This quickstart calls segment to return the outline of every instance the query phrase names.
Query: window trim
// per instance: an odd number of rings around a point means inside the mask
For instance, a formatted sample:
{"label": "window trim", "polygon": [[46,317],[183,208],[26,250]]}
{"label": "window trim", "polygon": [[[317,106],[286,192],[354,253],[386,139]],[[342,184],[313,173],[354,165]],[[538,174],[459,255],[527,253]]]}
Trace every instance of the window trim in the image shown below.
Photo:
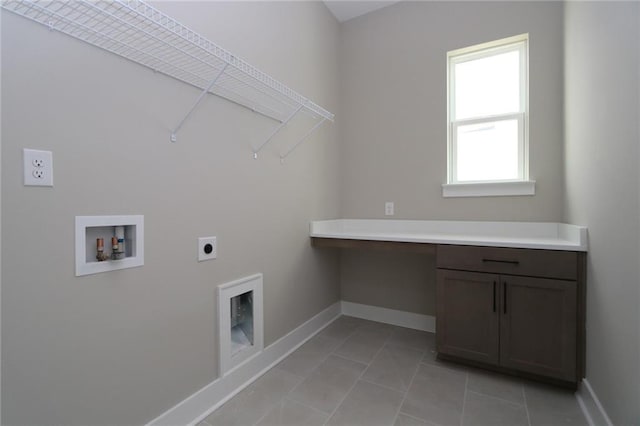
{"label": "window trim", "polygon": [[466,197],[508,196],[530,196],[535,195],[535,187],[536,181],[532,180],[526,180],[524,181],[500,181],[484,182],[466,183],[446,184],[442,184],[443,198]]}
{"label": "window trim", "polygon": [[[535,182],[529,179],[529,100],[528,33],[515,36],[454,50],[447,53],[447,183],[443,185],[443,196],[462,196],[535,195]],[[520,111],[494,115],[473,117],[453,121],[454,111],[455,80],[453,74],[455,64],[475,60],[518,49],[521,53],[520,62]],[[515,118],[518,120],[519,135],[518,146],[518,178],[506,180],[458,181],[456,166],[456,130],[460,125],[499,121]],[[463,185],[466,190],[456,191],[451,188],[457,185]],[[471,191],[473,195],[452,195],[456,194],[467,194],[471,188],[477,188],[479,191]],[[502,185],[505,189],[503,195],[499,192]],[[512,185],[519,182],[526,185]],[[492,188],[487,191],[480,188]]]}
{"label": "window trim", "polygon": [[501,121],[516,120],[518,125],[518,177],[514,179],[470,181],[468,180],[462,181],[454,180],[453,177],[457,175],[457,161],[451,161],[449,166],[452,177],[449,184],[491,183],[500,182],[519,182],[525,180],[524,169],[523,165],[525,161],[524,149],[525,129],[524,131],[525,120],[524,113],[513,113],[460,120],[451,123],[451,143],[452,160],[457,157],[457,137],[458,135],[457,128],[461,126],[485,123],[493,123]]}

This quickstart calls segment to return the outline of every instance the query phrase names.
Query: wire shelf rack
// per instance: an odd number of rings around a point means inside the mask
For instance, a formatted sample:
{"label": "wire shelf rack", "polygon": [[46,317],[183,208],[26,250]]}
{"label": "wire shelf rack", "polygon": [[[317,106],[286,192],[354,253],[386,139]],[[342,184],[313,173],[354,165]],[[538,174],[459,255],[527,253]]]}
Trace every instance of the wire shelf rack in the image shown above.
{"label": "wire shelf rack", "polygon": [[141,0],[2,0],[2,8],[47,26],[52,30],[56,30],[199,88],[202,92],[186,115],[172,131],[171,140],[176,142],[176,134],[205,95],[209,93],[219,96],[279,122],[273,134],[254,150],[254,158],[263,146],[300,111],[308,113],[320,123],[334,120],[334,115],[290,88],[165,14]]}

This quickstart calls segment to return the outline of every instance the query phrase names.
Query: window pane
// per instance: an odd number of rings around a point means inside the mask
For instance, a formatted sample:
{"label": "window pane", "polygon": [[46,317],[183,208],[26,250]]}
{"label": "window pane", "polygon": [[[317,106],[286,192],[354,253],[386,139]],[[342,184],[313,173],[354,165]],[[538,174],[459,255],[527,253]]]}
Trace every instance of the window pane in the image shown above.
{"label": "window pane", "polygon": [[458,126],[456,130],[457,144],[457,181],[466,181],[506,180],[519,178],[518,167],[518,120],[515,119]]}
{"label": "window pane", "polygon": [[454,76],[455,80],[455,115],[454,120],[508,113],[520,112],[520,75],[519,70],[520,66],[519,51],[511,51],[505,53],[455,64]]}

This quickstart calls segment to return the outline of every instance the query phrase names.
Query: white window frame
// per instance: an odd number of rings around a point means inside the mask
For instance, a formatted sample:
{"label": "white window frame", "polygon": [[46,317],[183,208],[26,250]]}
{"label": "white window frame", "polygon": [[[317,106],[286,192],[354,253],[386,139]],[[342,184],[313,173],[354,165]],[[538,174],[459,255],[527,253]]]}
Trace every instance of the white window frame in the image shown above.
{"label": "white window frame", "polygon": [[[529,180],[529,120],[528,101],[529,97],[528,46],[528,34],[519,35],[490,42],[451,51],[447,53],[447,183],[443,185],[443,196],[448,197],[474,196],[529,195],[535,195],[535,181]],[[473,117],[455,121],[455,79],[454,72],[456,64],[492,56],[512,51],[520,51],[520,111],[503,114]],[[507,120],[517,119],[518,125],[518,175],[517,179],[481,181],[458,181],[456,168],[457,162],[457,130],[459,126]]]}

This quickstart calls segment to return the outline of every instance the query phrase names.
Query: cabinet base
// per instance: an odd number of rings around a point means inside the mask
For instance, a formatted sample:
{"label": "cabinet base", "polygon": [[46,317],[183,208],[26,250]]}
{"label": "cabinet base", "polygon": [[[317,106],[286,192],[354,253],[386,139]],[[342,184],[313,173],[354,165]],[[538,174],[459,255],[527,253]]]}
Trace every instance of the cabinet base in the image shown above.
{"label": "cabinet base", "polygon": [[437,354],[437,359],[444,361],[457,363],[469,366],[514,376],[530,380],[548,384],[576,391],[579,385],[579,382],[566,381],[539,375],[524,372],[493,365],[483,363],[440,353]]}

